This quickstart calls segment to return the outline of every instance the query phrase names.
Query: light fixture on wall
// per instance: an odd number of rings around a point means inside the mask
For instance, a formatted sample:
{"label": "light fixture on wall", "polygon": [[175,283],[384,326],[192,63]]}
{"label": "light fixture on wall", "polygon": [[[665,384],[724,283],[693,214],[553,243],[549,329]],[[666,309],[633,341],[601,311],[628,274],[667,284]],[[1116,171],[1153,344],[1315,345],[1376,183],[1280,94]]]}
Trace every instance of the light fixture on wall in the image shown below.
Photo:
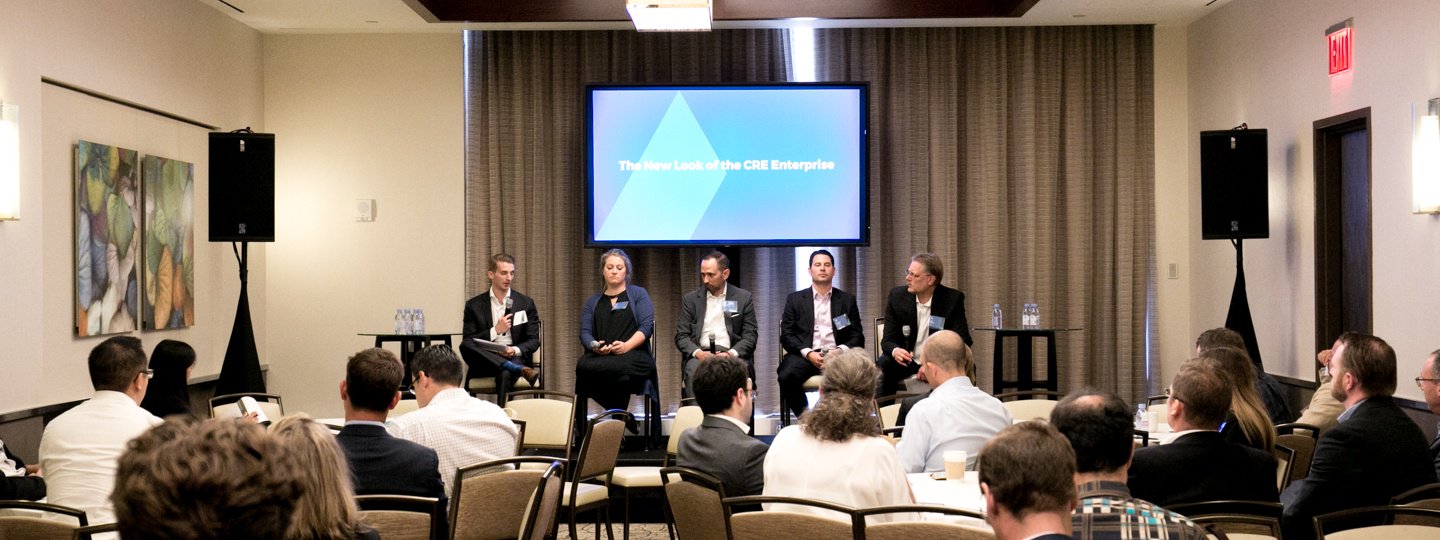
{"label": "light fixture on wall", "polygon": [[18,105],[0,103],[0,220],[19,220],[19,150]]}
{"label": "light fixture on wall", "polygon": [[1412,153],[1413,209],[1413,213],[1440,214],[1440,98],[1436,98],[1424,103],[1415,105],[1412,113],[1414,128]]}
{"label": "light fixture on wall", "polygon": [[637,31],[711,31],[712,0],[626,0],[626,7]]}

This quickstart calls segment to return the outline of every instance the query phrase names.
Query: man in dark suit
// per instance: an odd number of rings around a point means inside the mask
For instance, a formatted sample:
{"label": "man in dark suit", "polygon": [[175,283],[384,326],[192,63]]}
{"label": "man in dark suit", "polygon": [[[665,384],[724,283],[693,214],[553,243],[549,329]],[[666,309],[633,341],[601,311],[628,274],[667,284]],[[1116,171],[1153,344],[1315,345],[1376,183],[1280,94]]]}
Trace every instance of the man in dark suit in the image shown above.
{"label": "man in dark suit", "polygon": [[758,338],[757,319],[750,291],[728,284],[729,258],[716,250],[700,260],[700,274],[703,286],[683,295],[680,311],[676,319],[675,343],[683,359],[683,397],[693,397],[692,383],[695,371],[699,365],[715,358],[738,358],[747,365],[748,372],[753,379],[753,357]]}
{"label": "man in dark suit", "polygon": [[1213,360],[1199,358],[1184,362],[1168,390],[1168,422],[1178,433],[1168,444],[1136,449],[1128,473],[1128,485],[1133,496],[1164,507],[1176,504],[1225,500],[1240,500],[1278,502],[1275,474],[1277,464],[1273,455],[1262,450],[1226,441],[1218,430],[1230,408],[1232,392],[1220,370],[1221,366]]}
{"label": "man in dark suit", "polygon": [[[1436,350],[1429,355],[1423,365],[1420,374],[1415,380],[1423,395],[1430,412],[1440,415],[1440,364],[1437,360],[1440,356],[1440,350]],[[1440,477],[1440,432],[1430,443],[1430,451],[1436,473]]]}
{"label": "man in dark suit", "polygon": [[812,279],[812,287],[791,293],[787,298],[780,329],[784,356],[776,372],[782,399],[795,415],[801,414],[807,406],[803,388],[804,382],[809,378],[820,374],[827,355],[849,348],[863,347],[865,343],[858,305],[854,296],[831,285],[835,270],[833,254],[823,249],[810,254],[809,273]]}
{"label": "man in dark suit", "polygon": [[[463,323],[463,337],[460,349],[463,359],[468,364],[468,378],[495,377],[499,403],[503,404],[515,377],[521,377],[536,386],[540,373],[533,366],[533,355],[541,345],[540,320],[535,302],[531,298],[511,289],[515,273],[515,259],[510,255],[501,253],[491,256],[486,274],[491,284],[488,290],[466,302]],[[482,347],[476,339],[487,341],[504,347],[502,352]]]}
{"label": "man in dark suit", "polygon": [[914,357],[917,345],[936,332],[948,329],[959,334],[967,346],[973,345],[966,318],[963,292],[941,285],[944,272],[942,261],[934,253],[921,253],[912,257],[907,268],[906,285],[893,288],[889,293],[884,313],[885,328],[881,346],[882,355],[878,360],[882,373],[880,395],[887,396],[898,392],[903,381],[918,372],[919,366]]}
{"label": "man in dark suit", "polygon": [[336,438],[350,464],[356,495],[379,494],[411,495],[446,499],[439,473],[439,460],[434,450],[413,442],[391,436],[384,425],[389,412],[400,400],[399,390],[403,369],[394,354],[384,349],[373,348],[361,351],[347,360],[346,379],[339,385],[345,412],[345,425]]}
{"label": "man in dark suit", "polygon": [[26,465],[22,459],[13,453],[9,447],[0,442],[0,448],[4,454],[0,458],[0,484],[0,499],[9,500],[38,500],[46,497],[46,485],[38,465]]}
{"label": "man in dark suit", "polygon": [[1284,505],[1283,524],[1286,539],[1314,538],[1312,519],[1316,515],[1358,507],[1387,505],[1391,497],[1411,488],[1436,481],[1436,472],[1422,431],[1391,398],[1397,383],[1395,352],[1386,342],[1374,336],[1349,332],[1342,335],[1329,363],[1333,381],[1329,391],[1345,407],[1335,427],[1325,432],[1318,441],[1307,478],[1290,485],[1280,497]]}
{"label": "man in dark suit", "polygon": [[763,492],[764,476],[764,460],[769,448],[766,444],[748,435],[749,427],[746,423],[751,417],[753,409],[753,381],[748,376],[748,368],[741,362],[731,357],[719,357],[702,363],[697,369],[692,380],[696,400],[706,416],[701,425],[682,432],[677,451],[677,465],[703,471],[720,479],[727,496],[759,495]]}

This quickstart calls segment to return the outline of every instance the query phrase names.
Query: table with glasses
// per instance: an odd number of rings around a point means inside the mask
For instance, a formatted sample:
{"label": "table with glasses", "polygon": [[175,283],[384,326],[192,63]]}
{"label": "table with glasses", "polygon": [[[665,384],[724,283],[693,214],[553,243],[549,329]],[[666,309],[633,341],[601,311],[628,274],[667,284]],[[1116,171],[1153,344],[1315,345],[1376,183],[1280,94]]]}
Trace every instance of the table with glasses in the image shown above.
{"label": "table with glasses", "polygon": [[[990,328],[976,327],[971,330],[978,332],[993,332],[995,336],[992,393],[1002,393],[1008,388],[1019,390],[1033,390],[1040,389],[1058,392],[1057,333],[1079,331],[1083,328]],[[1036,337],[1045,339],[1047,344],[1046,367],[1047,379],[1035,379],[1033,375],[1033,342]],[[1011,380],[1004,379],[1004,339],[1014,337],[1017,344],[1017,361],[1016,378]]]}
{"label": "table with glasses", "polygon": [[433,341],[441,341],[447,346],[452,346],[451,336],[461,335],[457,333],[429,333],[407,334],[385,333],[360,333],[357,335],[374,338],[374,347],[382,348],[384,343],[393,342],[400,344],[400,359],[404,368],[404,374],[402,380],[402,390],[408,390],[411,386],[412,381],[411,372],[411,360],[416,352],[431,345]]}

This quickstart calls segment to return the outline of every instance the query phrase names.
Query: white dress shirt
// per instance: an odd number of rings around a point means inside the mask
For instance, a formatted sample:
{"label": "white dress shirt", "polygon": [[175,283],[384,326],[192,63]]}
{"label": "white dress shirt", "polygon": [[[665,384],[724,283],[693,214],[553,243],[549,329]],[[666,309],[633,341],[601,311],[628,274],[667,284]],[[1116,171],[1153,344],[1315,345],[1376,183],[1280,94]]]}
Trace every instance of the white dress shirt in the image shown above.
{"label": "white dress shirt", "polygon": [[700,348],[696,350],[696,354],[702,350],[709,350],[708,336],[714,336],[715,346],[716,351],[728,351],[732,354],[729,332],[725,324],[726,313],[724,311],[725,296],[728,291],[728,284],[726,284],[718,296],[706,291],[706,309],[700,334],[696,336],[696,341]]}
{"label": "white dress shirt", "polygon": [[126,393],[98,390],[92,398],[62,414],[48,424],[43,433],[39,450],[40,462],[47,485],[47,502],[84,510],[91,525],[115,522],[114,510],[109,498],[114,484],[118,458],[125,450],[128,442],[163,421],[142,408]]}
{"label": "white dress shirt", "polygon": [[490,341],[500,344],[507,345],[513,345],[513,339],[510,331],[503,333],[496,333],[494,325],[505,316],[505,300],[511,298],[509,289],[504,296],[497,296],[492,288],[490,293],[490,305],[492,326],[489,331],[490,335]]}
{"label": "white dress shirt", "polygon": [[[885,438],[866,436],[856,436],[845,442],[822,441],[807,434],[801,424],[784,428],[775,438],[764,462],[764,495],[818,499],[858,508],[862,508],[913,503],[908,482],[897,458],[895,449]],[[822,509],[780,504],[766,504],[764,509],[791,511],[848,520],[845,515]],[[890,515],[870,519],[874,521],[904,520],[901,516]]]}
{"label": "white dress shirt", "polygon": [[917,323],[916,338],[912,353],[920,350],[921,346],[930,333],[930,325],[931,305],[933,301],[933,293],[930,299],[922,303],[917,300],[916,306],[917,316]]}
{"label": "white dress shirt", "polygon": [[973,469],[980,450],[986,441],[1013,423],[1008,411],[999,400],[975,387],[966,376],[956,376],[934,389],[930,396],[916,403],[907,416],[901,441],[897,447],[901,463],[907,473],[944,471],[944,452],[948,450],[962,450],[967,452],[967,468]]}
{"label": "white dress shirt", "polygon": [[808,356],[809,352],[819,349],[831,349],[836,348],[836,342],[834,334],[834,325],[831,315],[831,300],[833,293],[833,288],[830,292],[824,293],[814,292],[813,299],[814,327],[812,331],[812,347],[801,351],[802,356]]}
{"label": "white dress shirt", "polygon": [[388,430],[393,436],[411,441],[435,450],[439,459],[439,471],[447,496],[451,496],[453,482],[458,468],[490,460],[515,456],[518,428],[502,409],[493,403],[475,398],[460,388],[450,388],[437,393],[425,407],[395,418],[388,423]]}

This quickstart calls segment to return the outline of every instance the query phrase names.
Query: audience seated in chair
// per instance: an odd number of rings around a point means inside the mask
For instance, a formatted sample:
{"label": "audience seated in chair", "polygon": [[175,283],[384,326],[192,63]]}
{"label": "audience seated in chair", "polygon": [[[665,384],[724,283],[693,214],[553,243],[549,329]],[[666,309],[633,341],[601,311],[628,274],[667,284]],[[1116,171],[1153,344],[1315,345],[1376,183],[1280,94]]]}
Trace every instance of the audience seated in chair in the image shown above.
{"label": "audience seated in chair", "polygon": [[748,368],[740,361],[734,358],[722,357],[706,361],[698,367],[692,380],[695,396],[702,410],[706,415],[700,426],[685,431],[680,438],[677,454],[677,465],[707,473],[721,480],[727,494],[734,496],[760,495],[764,486],[764,465],[769,446],[747,434],[753,406],[753,381],[747,376]]}
{"label": "audience seated in chair", "polygon": [[140,406],[161,419],[173,415],[193,415],[188,382],[191,371],[196,361],[196,354],[193,348],[185,342],[166,339],[156,345],[150,357],[149,366],[154,373]]}
{"label": "audience seated in chair", "polygon": [[934,389],[929,397],[914,405],[906,421],[904,435],[897,448],[902,467],[909,473],[944,471],[944,452],[959,450],[967,452],[967,468],[973,469],[976,457],[984,443],[1001,430],[1012,425],[1011,415],[999,400],[976,387],[965,374],[973,360],[971,351],[960,335],[949,330],[937,331],[924,342],[918,360],[924,378]]}
{"label": "audience seated in chair", "polygon": [[336,438],[346,456],[355,481],[355,493],[360,494],[392,494],[442,498],[445,494],[439,471],[438,458],[435,450],[390,435],[384,423],[390,409],[394,408],[400,397],[399,387],[404,372],[399,361],[390,351],[376,348],[362,350],[347,361],[346,378],[339,386],[345,412],[345,425]]}
{"label": "audience seated in chair", "polygon": [[[1428,408],[1432,413],[1440,415],[1440,350],[1436,350],[1428,356],[1416,381],[1423,395]],[[1430,450],[1436,474],[1440,477],[1440,429],[1437,429],[1437,435],[1430,443]]]}
{"label": "audience seated in chair", "polygon": [[377,540],[381,537],[376,531],[360,522],[349,470],[342,452],[330,430],[303,414],[284,417],[270,426],[270,432],[286,450],[296,466],[297,478],[303,487],[301,496],[295,503],[294,519],[285,537],[289,540],[332,539],[356,539]]}
{"label": "audience seated in chair", "polygon": [[1075,483],[1075,454],[1067,440],[1053,427],[1041,421],[1033,420],[1007,427],[983,446],[980,452],[984,465],[978,472],[980,485],[986,504],[986,520],[994,529],[998,540],[1017,540],[1024,539],[1055,540],[1070,537],[1072,526],[1071,515],[1076,506]]}
{"label": "audience seated in chair", "polygon": [[1201,357],[1217,362],[1219,366],[1219,373],[1229,379],[1232,396],[1230,416],[1223,422],[1220,431],[1227,441],[1243,444],[1268,452],[1273,452],[1277,435],[1273,424],[1270,420],[1253,382],[1254,365],[1245,350],[1228,347],[1215,347],[1205,351]]}
{"label": "audience seated in chair", "polygon": [[39,466],[34,464],[27,464],[0,441],[0,451],[4,452],[0,459],[0,482],[0,500],[23,500],[32,501],[46,498],[46,485]]}
{"label": "audience seated in chair", "polygon": [[1295,417],[1291,410],[1278,381],[1266,372],[1260,362],[1253,362],[1254,356],[1250,352],[1244,339],[1240,334],[1228,328],[1220,327],[1201,332],[1196,341],[1196,356],[1202,356],[1207,350],[1218,347],[1228,347],[1247,352],[1247,356],[1251,356],[1254,376],[1254,386],[1272,424],[1284,424],[1292,421]]}

